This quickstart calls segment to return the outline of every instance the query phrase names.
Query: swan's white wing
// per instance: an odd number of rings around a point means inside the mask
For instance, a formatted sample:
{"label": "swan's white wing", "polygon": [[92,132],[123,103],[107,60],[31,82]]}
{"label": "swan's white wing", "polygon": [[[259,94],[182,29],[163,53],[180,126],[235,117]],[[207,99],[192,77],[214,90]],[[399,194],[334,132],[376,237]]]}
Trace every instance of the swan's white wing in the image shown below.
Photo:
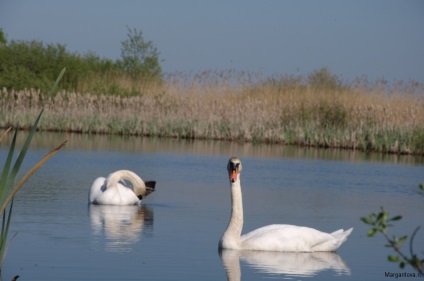
{"label": "swan's white wing", "polygon": [[[290,225],[276,224],[278,225],[271,225],[260,228],[246,234],[241,237],[242,249],[256,250],[275,251],[300,252],[327,251],[335,251],[341,243],[338,238],[328,233],[322,232],[312,228]],[[337,235],[341,235],[338,231]]]}
{"label": "swan's white wing", "polygon": [[131,205],[136,204],[140,201],[132,189],[125,186],[119,183],[116,186],[106,189],[98,200],[99,205],[100,204],[119,205]]}
{"label": "swan's white wing", "polygon": [[98,204],[97,200],[100,198],[105,189],[105,182],[106,178],[102,177],[98,177],[93,183],[90,189],[89,194],[89,203],[96,204]]}
{"label": "swan's white wing", "polygon": [[106,178],[102,177],[96,179],[93,183],[89,193],[89,202],[94,204],[111,205],[132,205],[136,204],[140,201],[131,188],[119,183],[113,186],[106,189]]}

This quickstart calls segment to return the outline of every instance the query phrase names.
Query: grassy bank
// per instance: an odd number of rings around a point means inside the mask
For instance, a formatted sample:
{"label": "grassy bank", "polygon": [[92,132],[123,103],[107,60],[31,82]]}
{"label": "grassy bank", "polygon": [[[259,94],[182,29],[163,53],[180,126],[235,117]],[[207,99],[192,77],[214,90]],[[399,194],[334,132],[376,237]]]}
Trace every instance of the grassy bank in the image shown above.
{"label": "grassy bank", "polygon": [[208,72],[191,79],[183,79],[179,77],[169,77],[159,84],[151,84],[144,90],[142,95],[134,96],[98,95],[68,92],[61,92],[51,99],[45,98],[41,92],[36,90],[15,91],[3,89],[0,98],[0,127],[4,128],[10,126],[27,129],[44,104],[46,110],[44,118],[39,126],[39,130],[91,133],[133,135],[201,139],[211,139],[277,143],[310,146],[353,149],[403,154],[424,154],[424,98],[421,86],[416,84],[393,88],[389,93],[378,84],[358,83],[351,85],[344,85],[336,80],[328,79],[319,80],[285,77],[263,80],[250,78],[243,74],[213,73]]}

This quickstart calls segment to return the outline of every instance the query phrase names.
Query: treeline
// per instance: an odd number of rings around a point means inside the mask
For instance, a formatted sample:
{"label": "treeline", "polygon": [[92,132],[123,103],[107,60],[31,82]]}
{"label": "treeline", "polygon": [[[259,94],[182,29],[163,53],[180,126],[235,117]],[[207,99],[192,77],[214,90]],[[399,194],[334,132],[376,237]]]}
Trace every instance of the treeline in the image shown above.
{"label": "treeline", "polygon": [[97,94],[108,94],[126,96],[142,94],[144,86],[148,83],[160,83],[162,72],[159,62],[159,54],[152,41],[145,41],[140,31],[128,28],[127,40],[122,42],[121,53],[121,58],[114,61],[110,59],[102,58],[92,52],[84,55],[68,51],[65,45],[59,44],[46,44],[38,40],[25,41],[8,40],[0,28],[0,86],[9,90],[39,89],[43,94],[50,89],[60,71],[66,66],[67,70],[59,86],[59,90],[63,90],[75,92]]}

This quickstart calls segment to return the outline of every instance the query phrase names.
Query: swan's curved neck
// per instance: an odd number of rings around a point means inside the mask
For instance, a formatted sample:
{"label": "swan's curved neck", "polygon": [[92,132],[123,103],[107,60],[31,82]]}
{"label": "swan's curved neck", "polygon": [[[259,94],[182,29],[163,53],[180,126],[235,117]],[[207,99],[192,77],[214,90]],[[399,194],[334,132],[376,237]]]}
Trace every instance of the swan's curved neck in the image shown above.
{"label": "swan's curved neck", "polygon": [[106,188],[109,188],[117,185],[121,180],[125,180],[129,181],[133,185],[134,191],[138,197],[138,195],[144,195],[146,190],[144,181],[136,174],[128,170],[121,170],[113,173],[108,176]]}
{"label": "swan's curved neck", "polygon": [[243,226],[243,211],[242,196],[240,182],[240,176],[239,174],[237,180],[231,184],[231,198],[232,202],[231,217],[228,225],[222,237],[221,245],[224,248],[240,249],[240,239]]}

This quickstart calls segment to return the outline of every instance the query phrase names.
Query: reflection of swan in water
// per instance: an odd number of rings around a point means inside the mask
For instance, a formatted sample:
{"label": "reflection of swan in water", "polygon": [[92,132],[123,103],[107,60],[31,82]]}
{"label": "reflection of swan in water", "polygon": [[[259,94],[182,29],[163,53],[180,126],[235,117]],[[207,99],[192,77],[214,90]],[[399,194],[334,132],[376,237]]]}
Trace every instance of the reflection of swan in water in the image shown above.
{"label": "reflection of swan in water", "polygon": [[95,180],[92,185],[89,192],[89,203],[104,205],[130,205],[139,204],[142,199],[155,190],[155,181],[150,181],[144,182],[138,175],[131,171],[127,170],[120,170],[110,174],[107,178],[100,177]]}
{"label": "reflection of swan in water", "polygon": [[269,225],[255,230],[242,236],[241,235],[243,224],[243,216],[242,195],[240,183],[240,173],[242,169],[241,161],[237,157],[232,157],[229,161],[227,167],[231,184],[231,188],[232,208],[230,221],[219,243],[219,248],[224,249],[252,250],[269,251],[300,252],[334,251],[345,241],[352,231],[352,228],[346,231],[341,229],[331,233],[322,232],[313,228],[282,224]]}
{"label": "reflection of swan in water", "polygon": [[290,252],[252,251],[248,250],[237,250],[221,249],[220,256],[227,273],[227,277],[229,281],[237,281],[241,280],[240,260],[245,262],[250,266],[262,272],[270,274],[277,274],[286,276],[309,277],[316,275],[320,272],[326,270],[332,270],[338,275],[350,275],[350,269],[345,264],[338,254],[334,252],[312,252],[308,253]]}
{"label": "reflection of swan in water", "polygon": [[140,239],[143,233],[145,234],[152,230],[153,224],[153,213],[151,209],[143,205],[141,206],[122,206],[100,205],[89,205],[89,213],[94,236],[104,236],[106,239],[106,251],[122,252],[131,251],[131,246]]}

